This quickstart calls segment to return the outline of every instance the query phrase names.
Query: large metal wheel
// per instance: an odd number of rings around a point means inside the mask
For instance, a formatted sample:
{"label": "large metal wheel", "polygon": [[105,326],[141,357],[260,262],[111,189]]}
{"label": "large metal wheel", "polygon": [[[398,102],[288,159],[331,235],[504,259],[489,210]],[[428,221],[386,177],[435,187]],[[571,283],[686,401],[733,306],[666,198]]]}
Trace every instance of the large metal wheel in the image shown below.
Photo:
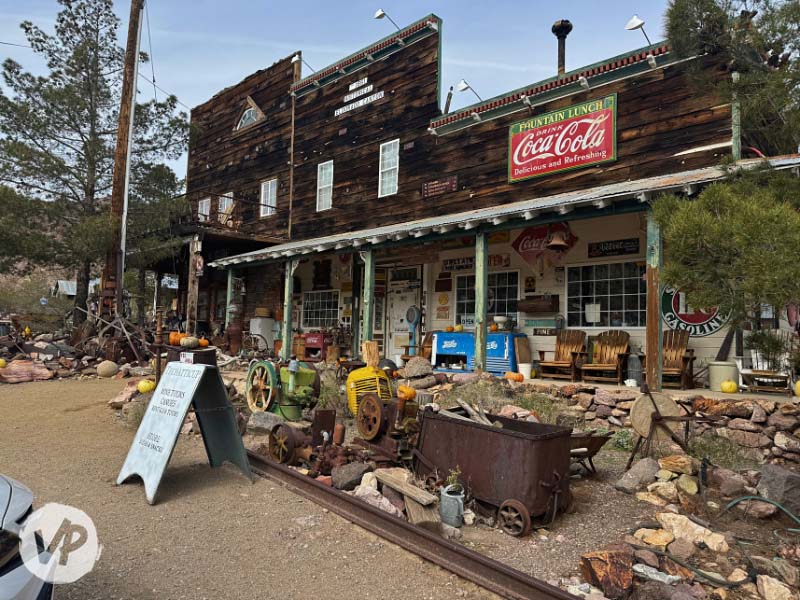
{"label": "large metal wheel", "polygon": [[366,393],[362,397],[359,403],[356,416],[356,422],[359,433],[363,439],[370,441],[376,438],[380,433],[383,421],[383,405],[381,400],[376,393]]}
{"label": "large metal wheel", "polygon": [[[639,396],[634,403],[630,410],[631,425],[635,432],[643,438],[647,438],[653,423],[652,417],[655,413],[654,402],[662,416],[678,416],[682,413],[680,406],[669,396],[663,393],[653,392],[652,396],[653,400],[646,394]],[[652,433],[651,438],[653,442],[667,441],[671,437],[667,428],[677,433],[680,428],[680,422],[666,422],[662,421]]]}
{"label": "large metal wheel", "polygon": [[269,435],[268,442],[268,451],[271,458],[275,461],[282,464],[289,464],[294,461],[296,447],[293,434],[288,425],[281,424],[276,426]]}
{"label": "large metal wheel", "polygon": [[505,501],[499,508],[497,522],[499,527],[507,534],[517,537],[522,537],[526,535],[530,532],[532,520],[528,510],[523,503],[517,500],[511,499]]}
{"label": "large metal wheel", "polygon": [[249,407],[252,412],[264,412],[270,409],[273,404],[277,401],[280,393],[280,384],[275,366],[270,361],[258,361],[251,363],[246,380],[246,389],[245,394]]}

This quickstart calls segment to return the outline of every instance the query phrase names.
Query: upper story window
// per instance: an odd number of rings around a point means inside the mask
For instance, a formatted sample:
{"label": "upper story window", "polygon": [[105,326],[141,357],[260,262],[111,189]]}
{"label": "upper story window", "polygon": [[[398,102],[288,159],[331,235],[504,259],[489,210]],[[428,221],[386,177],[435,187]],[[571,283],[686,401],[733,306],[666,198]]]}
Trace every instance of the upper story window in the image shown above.
{"label": "upper story window", "polygon": [[199,222],[205,222],[209,221],[211,204],[211,198],[203,198],[198,201],[197,210],[197,216]]}
{"label": "upper story window", "polygon": [[258,106],[252,98],[249,95],[246,99],[247,106],[241,114],[234,131],[246,129],[248,127],[257,123],[265,118],[263,111]]}
{"label": "upper story window", "polygon": [[383,197],[396,194],[398,190],[399,160],[399,138],[380,145],[379,176],[379,184],[378,197]]}
{"label": "upper story window", "polygon": [[333,160],[318,164],[316,209],[319,211],[330,209],[332,205],[333,179],[334,165]]}
{"label": "upper story window", "polygon": [[277,192],[278,182],[277,177],[261,183],[260,195],[259,214],[260,217],[265,217],[273,215],[276,213],[277,205]]}
{"label": "upper story window", "polygon": [[226,223],[232,218],[233,204],[233,192],[227,192],[219,197],[218,202],[218,219],[220,223]]}

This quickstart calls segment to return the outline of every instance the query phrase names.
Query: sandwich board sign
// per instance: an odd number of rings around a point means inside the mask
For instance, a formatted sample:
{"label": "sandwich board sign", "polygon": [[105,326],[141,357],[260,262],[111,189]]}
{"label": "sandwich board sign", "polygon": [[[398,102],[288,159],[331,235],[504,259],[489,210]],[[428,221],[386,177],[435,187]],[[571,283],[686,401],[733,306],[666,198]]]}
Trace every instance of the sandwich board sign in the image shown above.
{"label": "sandwich board sign", "polygon": [[118,486],[136,474],[143,480],[147,501],[153,505],[159,485],[170,459],[189,408],[193,405],[211,468],[219,467],[227,460],[240,468],[247,477],[252,478],[244,446],[236,424],[236,418],[217,368],[209,365],[169,362],[149,403],[116,482]]}

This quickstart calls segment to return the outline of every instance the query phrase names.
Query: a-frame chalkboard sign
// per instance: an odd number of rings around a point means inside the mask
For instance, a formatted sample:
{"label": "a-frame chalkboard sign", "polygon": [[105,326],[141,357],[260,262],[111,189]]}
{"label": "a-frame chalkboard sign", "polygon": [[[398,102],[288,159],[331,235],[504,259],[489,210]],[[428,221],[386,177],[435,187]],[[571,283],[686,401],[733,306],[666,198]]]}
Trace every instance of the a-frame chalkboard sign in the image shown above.
{"label": "a-frame chalkboard sign", "polygon": [[148,406],[118,477],[117,484],[121,484],[131,476],[138,475],[143,481],[148,502],[153,505],[159,485],[170,459],[189,408],[193,405],[211,467],[220,467],[226,460],[236,465],[252,480],[251,474],[244,446],[237,428],[235,412],[228,400],[226,390],[216,367],[206,365],[169,362]]}

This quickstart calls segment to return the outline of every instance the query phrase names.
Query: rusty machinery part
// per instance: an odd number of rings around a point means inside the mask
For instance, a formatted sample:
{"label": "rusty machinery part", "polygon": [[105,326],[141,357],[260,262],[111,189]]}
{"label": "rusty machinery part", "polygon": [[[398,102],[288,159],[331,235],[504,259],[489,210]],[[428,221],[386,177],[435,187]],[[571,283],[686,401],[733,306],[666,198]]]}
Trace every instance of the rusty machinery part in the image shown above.
{"label": "rusty machinery part", "polygon": [[310,438],[303,432],[288,424],[283,423],[275,426],[269,435],[268,442],[268,451],[271,458],[277,462],[284,464],[293,464],[300,460],[309,460],[311,453]]}
{"label": "rusty machinery part", "polygon": [[[682,411],[679,405],[668,394],[653,392],[651,400],[648,394],[640,395],[635,401],[630,411],[631,425],[635,432],[643,438],[647,438],[654,421],[653,416],[656,411],[655,404],[661,416],[668,417],[680,416]],[[667,441],[671,438],[669,432],[664,429],[668,428],[674,432],[678,432],[680,428],[680,422],[663,421],[658,424],[650,437],[654,442]]]}
{"label": "rusty machinery part", "polygon": [[369,392],[363,395],[359,403],[356,418],[357,428],[360,434],[365,440],[370,441],[376,439],[386,428],[386,420],[385,409],[383,403],[377,394]]}
{"label": "rusty machinery part", "polygon": [[277,371],[275,365],[269,361],[253,361],[249,368],[246,380],[245,396],[249,407],[252,412],[264,412],[270,409],[274,403],[279,400],[280,390],[280,384]]}
{"label": "rusty machinery part", "polygon": [[517,500],[511,499],[503,502],[498,511],[498,526],[506,533],[516,537],[522,537],[526,535],[530,532],[532,522],[530,514],[528,510],[523,503]]}
{"label": "rusty machinery part", "polygon": [[576,596],[454,542],[445,539],[437,534],[394,517],[345,493],[325,485],[316,480],[248,450],[252,470],[256,475],[269,478],[289,486],[297,493],[359,526],[457,575],[505,598],[516,600],[577,600]]}

